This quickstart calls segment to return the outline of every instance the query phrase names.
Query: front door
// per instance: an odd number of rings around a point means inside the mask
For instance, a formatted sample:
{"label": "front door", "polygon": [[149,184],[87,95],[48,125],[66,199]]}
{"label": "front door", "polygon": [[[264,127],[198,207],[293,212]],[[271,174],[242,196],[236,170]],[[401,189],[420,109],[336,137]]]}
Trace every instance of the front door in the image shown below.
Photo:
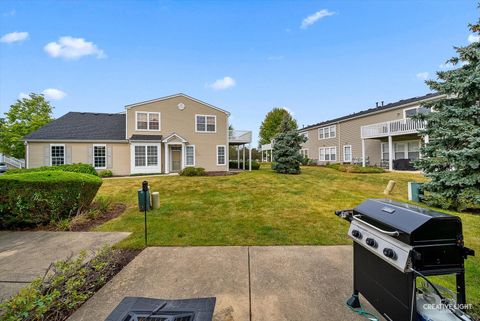
{"label": "front door", "polygon": [[179,172],[181,169],[181,146],[171,146],[171,172]]}

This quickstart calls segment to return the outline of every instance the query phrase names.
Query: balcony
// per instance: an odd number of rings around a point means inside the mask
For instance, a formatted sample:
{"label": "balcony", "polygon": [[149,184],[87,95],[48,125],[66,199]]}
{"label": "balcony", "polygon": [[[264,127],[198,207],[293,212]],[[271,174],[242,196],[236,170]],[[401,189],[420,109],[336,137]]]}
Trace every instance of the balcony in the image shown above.
{"label": "balcony", "polygon": [[248,144],[250,144],[252,140],[252,133],[251,131],[233,130],[229,130],[229,143],[233,145]]}
{"label": "balcony", "polygon": [[407,118],[405,119],[395,120],[363,126],[361,128],[361,137],[362,139],[383,137],[401,135],[418,133],[418,130],[425,128],[425,122],[423,121]]}

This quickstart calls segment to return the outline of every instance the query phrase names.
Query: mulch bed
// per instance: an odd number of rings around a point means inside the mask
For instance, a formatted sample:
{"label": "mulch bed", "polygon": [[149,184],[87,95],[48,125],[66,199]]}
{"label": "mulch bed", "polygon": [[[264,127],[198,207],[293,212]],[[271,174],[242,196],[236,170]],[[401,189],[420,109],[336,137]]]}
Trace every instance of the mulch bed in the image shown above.
{"label": "mulch bed", "polygon": [[77,222],[72,222],[69,231],[89,231],[98,226],[108,221],[121,215],[125,211],[127,207],[125,204],[117,203],[112,206],[106,213],[94,219],[81,221]]}

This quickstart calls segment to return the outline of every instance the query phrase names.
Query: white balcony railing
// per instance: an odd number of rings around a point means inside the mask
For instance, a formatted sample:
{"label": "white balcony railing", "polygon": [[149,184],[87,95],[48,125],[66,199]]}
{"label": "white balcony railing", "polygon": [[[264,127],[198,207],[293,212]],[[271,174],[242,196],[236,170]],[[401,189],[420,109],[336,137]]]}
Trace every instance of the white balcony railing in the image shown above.
{"label": "white balcony railing", "polygon": [[363,126],[361,128],[361,138],[370,138],[400,135],[417,133],[421,129],[425,128],[425,122],[420,120],[415,120],[408,118],[405,119],[395,120]]}
{"label": "white balcony railing", "polygon": [[273,144],[264,144],[262,145],[261,146],[261,150],[264,151],[272,150],[273,148]]}
{"label": "white balcony railing", "polygon": [[252,133],[251,131],[233,130],[229,130],[229,142],[232,143],[243,144],[247,144],[251,143],[252,139]]}
{"label": "white balcony railing", "polygon": [[10,165],[10,166],[18,168],[25,168],[25,160],[21,159],[19,159],[5,155],[3,157],[3,162]]}

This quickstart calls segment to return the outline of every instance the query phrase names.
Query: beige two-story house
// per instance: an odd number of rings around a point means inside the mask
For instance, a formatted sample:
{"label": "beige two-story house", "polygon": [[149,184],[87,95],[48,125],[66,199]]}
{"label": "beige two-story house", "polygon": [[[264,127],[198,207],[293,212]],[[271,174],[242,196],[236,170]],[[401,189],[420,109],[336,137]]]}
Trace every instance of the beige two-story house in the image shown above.
{"label": "beige two-story house", "polygon": [[229,131],[228,119],[230,112],[183,94],[169,96],[128,105],[123,112],[117,114],[70,112],[24,137],[26,149],[26,168],[76,163],[92,164],[97,170],[109,169],[116,175],[123,175],[178,172],[187,167],[203,167],[207,172],[229,171],[229,145],[245,145],[251,143],[251,131]]}
{"label": "beige two-story house", "polygon": [[301,153],[305,156],[316,161],[320,165],[328,163],[355,163],[365,165],[381,166],[391,170],[396,169],[412,169],[412,162],[420,157],[420,148],[423,140],[417,132],[424,127],[425,123],[410,118],[420,112],[431,112],[420,106],[425,102],[443,98],[443,96],[433,93],[384,105],[380,104],[375,107],[349,115],[322,122],[302,128],[298,131],[307,137],[307,142],[303,144]]}

